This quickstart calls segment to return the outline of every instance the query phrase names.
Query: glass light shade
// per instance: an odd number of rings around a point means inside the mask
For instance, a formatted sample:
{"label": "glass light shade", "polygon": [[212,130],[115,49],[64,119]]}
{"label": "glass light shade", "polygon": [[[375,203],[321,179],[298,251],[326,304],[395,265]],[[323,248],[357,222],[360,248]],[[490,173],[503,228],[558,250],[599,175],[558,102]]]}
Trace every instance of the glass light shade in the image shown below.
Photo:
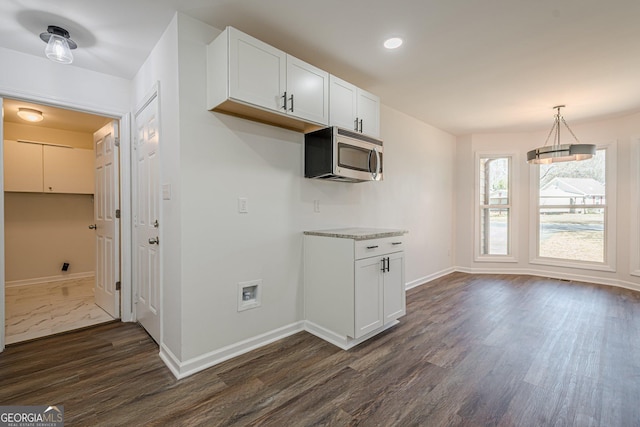
{"label": "glass light shade", "polygon": [[387,39],[384,43],[384,47],[388,49],[395,49],[399,47],[403,44],[403,40],[402,39],[397,37],[392,37],[394,38]]}
{"label": "glass light shade", "polygon": [[51,34],[49,40],[45,49],[45,53],[48,58],[53,61],[65,64],[70,64],[73,60],[73,56],[70,49],[69,45],[65,37],[60,36],[56,34]]}
{"label": "glass light shade", "polygon": [[29,108],[19,108],[17,114],[20,118],[26,121],[33,122],[39,122],[43,120],[43,115],[41,111]]}

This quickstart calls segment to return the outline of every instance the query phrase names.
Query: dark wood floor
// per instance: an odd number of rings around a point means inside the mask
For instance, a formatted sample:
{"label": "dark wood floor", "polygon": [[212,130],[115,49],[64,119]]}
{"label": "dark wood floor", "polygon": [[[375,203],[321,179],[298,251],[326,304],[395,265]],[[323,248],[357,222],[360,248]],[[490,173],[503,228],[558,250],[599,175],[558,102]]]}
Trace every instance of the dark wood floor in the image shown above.
{"label": "dark wood floor", "polygon": [[158,348],[138,325],[116,323],[8,347],[0,356],[0,405],[64,404],[66,426],[131,425],[186,426],[257,425],[290,426],[330,425],[397,426],[640,426],[640,293],[622,289],[524,276],[483,276],[455,273],[408,292],[408,312],[399,325],[349,351],[343,351],[306,333],[297,334],[177,382],[157,356]]}

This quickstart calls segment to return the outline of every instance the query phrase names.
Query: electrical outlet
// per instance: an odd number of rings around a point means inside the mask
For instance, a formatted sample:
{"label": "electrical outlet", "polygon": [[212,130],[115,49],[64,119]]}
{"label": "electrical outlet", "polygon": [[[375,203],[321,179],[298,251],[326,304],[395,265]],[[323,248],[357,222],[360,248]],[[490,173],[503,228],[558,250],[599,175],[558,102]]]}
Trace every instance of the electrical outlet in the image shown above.
{"label": "electrical outlet", "polygon": [[239,199],[238,197],[238,212],[241,213],[248,213],[248,199],[244,197],[240,197]]}

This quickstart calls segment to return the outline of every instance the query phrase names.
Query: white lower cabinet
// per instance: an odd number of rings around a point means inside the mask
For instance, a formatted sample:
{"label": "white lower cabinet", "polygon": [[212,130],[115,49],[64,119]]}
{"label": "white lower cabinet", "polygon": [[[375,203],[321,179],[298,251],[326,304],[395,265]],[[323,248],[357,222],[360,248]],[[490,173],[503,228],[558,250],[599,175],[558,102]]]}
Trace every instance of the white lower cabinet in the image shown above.
{"label": "white lower cabinet", "polygon": [[306,235],[304,248],[305,254],[305,317],[308,330],[346,350],[390,326],[406,313],[403,236],[398,236],[358,241],[351,239]]}

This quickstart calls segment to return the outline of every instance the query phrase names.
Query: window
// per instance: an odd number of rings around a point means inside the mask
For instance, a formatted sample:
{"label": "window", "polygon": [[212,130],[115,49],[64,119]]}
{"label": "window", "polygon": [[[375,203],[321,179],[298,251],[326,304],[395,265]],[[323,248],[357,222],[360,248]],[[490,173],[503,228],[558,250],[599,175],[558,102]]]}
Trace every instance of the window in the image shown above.
{"label": "window", "polygon": [[631,162],[631,198],[630,202],[631,210],[631,225],[630,229],[631,251],[631,264],[630,269],[631,275],[640,276],[640,137],[634,140],[632,145]]}
{"label": "window", "polygon": [[511,174],[511,156],[490,156],[480,155],[478,159],[477,188],[477,202],[476,261],[487,260],[495,261],[501,258],[512,257],[511,229],[512,217]]}
{"label": "window", "polygon": [[612,235],[612,223],[608,220],[613,214],[611,206],[615,206],[611,199],[610,195],[614,193],[610,179],[613,175],[608,172],[609,153],[607,148],[600,148],[592,159],[583,161],[554,163],[538,166],[537,185],[537,239],[536,261],[540,263],[571,266],[571,264],[598,266],[606,266],[613,251],[609,244],[607,236]]}

